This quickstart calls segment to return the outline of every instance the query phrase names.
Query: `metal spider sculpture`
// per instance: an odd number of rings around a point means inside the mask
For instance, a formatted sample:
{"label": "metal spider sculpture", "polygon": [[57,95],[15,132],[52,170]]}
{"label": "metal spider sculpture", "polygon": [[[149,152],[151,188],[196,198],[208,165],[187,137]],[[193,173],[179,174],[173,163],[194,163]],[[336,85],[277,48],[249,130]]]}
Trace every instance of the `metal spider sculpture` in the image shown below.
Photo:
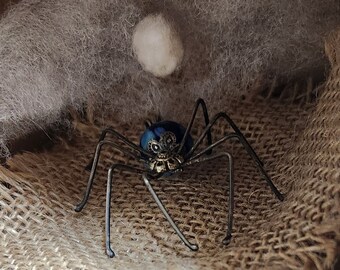
{"label": "metal spider sculpture", "polygon": [[[100,153],[103,145],[109,145],[125,154],[138,160],[144,163],[146,169],[142,169],[120,163],[113,163],[108,171],[106,201],[106,214],[105,219],[106,241],[106,252],[109,257],[114,257],[115,254],[111,248],[110,239],[110,213],[111,195],[113,172],[116,170],[121,170],[133,172],[141,174],[145,184],[160,209],[177,234],[187,247],[194,251],[198,251],[198,245],[189,242],[175,223],[155,192],[150,182],[180,171],[193,164],[217,159],[223,157],[227,157],[228,161],[229,177],[228,181],[229,187],[229,205],[227,229],[226,236],[222,242],[226,245],[230,242],[232,235],[234,200],[234,191],[233,158],[230,153],[226,152],[212,153],[213,148],[221,144],[227,140],[235,138],[242,144],[252,159],[265,180],[278,199],[282,202],[283,196],[278,190],[273,183],[263,167],[263,164],[249,143],[236,125],[226,113],[222,112],[218,113],[210,121],[207,110],[206,105],[203,99],[198,99],[196,103],[190,120],[186,128],[176,122],[168,121],[161,121],[154,123],[146,122],[146,129],[140,139],[140,145],[135,144],[119,133],[110,127],[103,130],[96,148],[93,158],[86,169],[91,170],[85,194],[81,202],[76,206],[75,211],[80,212],[87,203],[95,175]],[[232,128],[235,131],[226,135],[212,144],[211,129],[218,119],[224,119]],[[203,111],[205,123],[205,127],[198,139],[194,143],[190,133],[198,109],[200,105]],[[206,136],[209,145],[203,150],[195,154],[194,153]],[[115,138],[125,145],[125,147],[105,138],[108,132]]]}

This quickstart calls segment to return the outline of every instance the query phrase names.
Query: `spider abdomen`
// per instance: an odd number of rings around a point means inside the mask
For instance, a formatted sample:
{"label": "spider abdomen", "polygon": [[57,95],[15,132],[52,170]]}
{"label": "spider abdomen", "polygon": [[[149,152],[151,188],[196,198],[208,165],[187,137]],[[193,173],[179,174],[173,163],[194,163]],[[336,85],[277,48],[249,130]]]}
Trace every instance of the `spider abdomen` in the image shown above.
{"label": "spider abdomen", "polygon": [[[145,130],[141,137],[140,138],[140,145],[144,150],[149,151],[149,143],[152,139],[158,142],[160,141],[162,135],[166,132],[170,132],[174,134],[176,138],[176,139],[175,143],[179,145],[181,142],[185,133],[186,129],[180,124],[173,121],[162,121],[153,124]],[[193,142],[192,138],[189,133],[184,144],[181,154],[186,154],[191,148],[193,144]]]}

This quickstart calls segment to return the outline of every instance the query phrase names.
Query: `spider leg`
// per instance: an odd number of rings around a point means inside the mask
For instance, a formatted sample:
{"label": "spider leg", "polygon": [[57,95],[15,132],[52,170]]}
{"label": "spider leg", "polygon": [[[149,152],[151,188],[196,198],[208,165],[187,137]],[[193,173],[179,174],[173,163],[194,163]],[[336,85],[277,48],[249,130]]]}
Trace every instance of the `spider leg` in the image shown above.
{"label": "spider leg", "polygon": [[218,113],[218,115],[217,113],[206,127],[192,148],[187,154],[187,158],[189,156],[193,153],[204,138],[206,134],[211,132],[211,128],[216,122],[218,119],[222,118],[228,122],[235,132],[239,137],[241,142],[254,159],[258,163],[263,167],[263,163],[258,156],[255,151],[242,133],[237,126],[233,121],[226,113],[222,112]]}
{"label": "spider leg", "polygon": [[[232,237],[233,216],[234,206],[234,177],[233,158],[231,154],[227,152],[221,152],[207,157],[199,159],[199,157],[194,159],[189,160],[181,165],[183,166],[181,167],[186,167],[196,163],[199,163],[214,160],[218,158],[225,157],[229,158],[228,159],[229,179],[229,204],[228,217],[227,232],[226,236],[222,242],[223,244],[227,245],[229,244]],[[210,149],[206,149],[202,152],[206,153],[208,151],[212,148],[216,146],[216,144],[209,146]]]}
{"label": "spider leg", "polygon": [[185,237],[181,231],[177,226],[171,217],[161,201],[155,192],[146,174],[143,174],[143,179],[149,191],[153,197],[156,203],[166,218],[173,228],[177,234],[187,247],[188,247],[193,251],[197,251],[198,249],[198,245],[190,243]]}
{"label": "spider leg", "polygon": [[[241,143],[244,147],[250,156],[261,173],[263,177],[273,192],[280,201],[283,201],[284,197],[278,190],[268,175],[263,166],[263,164],[249,143],[233,121],[226,114],[222,112],[215,115],[209,124],[205,129],[194,145],[185,157],[185,160],[190,160],[196,158],[204,153],[211,151],[211,149],[228,139],[236,137]],[[198,154],[194,156],[192,155],[202,141],[205,135],[208,131],[216,122],[220,117],[224,119],[232,126],[236,133],[232,133],[227,135],[218,141],[213,144],[209,146]]]}
{"label": "spider leg", "polygon": [[102,140],[97,144],[96,149],[92,163],[90,175],[88,181],[87,187],[83,198],[81,202],[75,207],[75,212],[80,212],[88,201],[89,195],[92,188],[93,183],[98,163],[101,150],[104,145],[109,145],[117,149],[127,155],[136,159],[140,160],[142,158],[139,156],[134,152],[130,152],[114,143],[114,142],[106,140]]}
{"label": "spider leg", "polygon": [[107,255],[111,258],[115,256],[115,254],[111,247],[110,238],[110,217],[111,197],[112,185],[113,173],[115,169],[120,169],[123,171],[135,172],[139,174],[141,174],[145,172],[146,171],[137,168],[131,167],[133,166],[118,163],[117,164],[113,164],[108,171],[107,185],[106,200],[106,207],[105,222],[106,242],[106,251]]}
{"label": "spider leg", "polygon": [[[148,157],[152,157],[152,155],[148,152],[143,149],[131,141],[129,140],[124,136],[116,131],[111,127],[108,127],[102,131],[101,135],[100,135],[98,143],[99,143],[104,140],[107,134],[108,133],[112,135],[116,138],[123,142],[125,144],[132,148],[133,150],[138,152],[139,154],[141,153],[146,156]],[[85,170],[90,171],[94,162],[94,158],[92,158],[88,165],[85,168]]]}
{"label": "spider leg", "polygon": [[[177,151],[177,154],[181,153],[188,136],[189,136],[191,129],[197,113],[199,106],[201,105],[203,111],[205,123],[206,126],[208,126],[209,122],[209,118],[207,108],[205,103],[203,99],[202,100],[201,98],[196,101],[192,115],[185,132],[182,139],[179,147]],[[208,145],[211,145],[212,143],[212,138],[210,128],[209,128],[206,133]],[[211,151],[207,153],[207,154],[211,154]]]}

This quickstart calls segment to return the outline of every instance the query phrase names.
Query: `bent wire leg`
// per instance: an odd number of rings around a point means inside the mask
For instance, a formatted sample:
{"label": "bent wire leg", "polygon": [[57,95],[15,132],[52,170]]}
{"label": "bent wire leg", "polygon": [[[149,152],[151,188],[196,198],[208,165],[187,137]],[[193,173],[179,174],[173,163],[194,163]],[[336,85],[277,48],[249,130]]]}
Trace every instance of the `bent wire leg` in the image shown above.
{"label": "bent wire leg", "polygon": [[267,183],[272,191],[279,200],[282,201],[284,200],[284,196],[283,195],[276,187],[267,173],[263,166],[263,164],[253,149],[244,137],[245,136],[240,136],[240,134],[236,134],[238,139],[244,147],[253,160],[256,166],[261,173],[263,178]]}
{"label": "bent wire leg", "polygon": [[264,165],[260,158],[259,158],[257,154],[248,141],[243,134],[239,129],[235,123],[233,121],[226,113],[222,113],[221,117],[223,117],[229,124],[234,130],[235,132],[239,137],[239,139],[248,152],[259,165],[262,166]]}
{"label": "bent wire leg", "polygon": [[[209,129],[215,124],[218,119],[222,118],[226,120],[233,128],[236,132],[231,134],[232,136],[236,136],[254,161],[257,167],[270,187],[272,191],[280,201],[283,201],[284,197],[277,189],[266,172],[263,167],[263,163],[262,162],[257,155],[254,150],[241,132],[236,125],[225,113],[221,112],[221,113],[216,114],[209,124],[205,129],[194,145],[185,157],[185,160],[193,159],[191,158],[194,152],[202,141]],[[210,147],[207,147],[204,152],[210,151]],[[222,139],[214,144],[219,144],[220,141],[224,141],[222,137]],[[228,137],[229,135],[225,136]]]}
{"label": "bent wire leg", "polygon": [[110,145],[115,148],[127,155],[132,157],[136,159],[136,158],[139,159],[140,157],[134,153],[128,151],[123,148],[118,146],[118,145],[111,141],[101,140],[97,145],[96,149],[92,163],[91,171],[89,177],[87,187],[84,196],[82,200],[75,208],[75,212],[80,212],[88,201],[89,195],[92,188],[93,183],[97,167],[100,154],[103,145]]}
{"label": "bent wire leg", "polygon": [[[99,143],[104,140],[107,134],[108,133],[112,135],[120,140],[125,144],[132,148],[134,150],[138,152],[139,154],[142,153],[146,156],[151,157],[150,153],[149,153],[131,141],[129,140],[124,136],[116,131],[111,127],[107,127],[109,128],[104,129],[101,134],[99,138],[98,143]],[[92,158],[89,163],[85,168],[85,170],[89,171],[91,170],[93,166],[92,166],[94,162],[94,158]]]}
{"label": "bent wire leg", "polygon": [[257,155],[253,155],[253,151],[250,150],[252,149],[247,146],[250,144],[244,143],[246,142],[242,139],[245,137],[238,136],[240,135],[236,133],[232,133],[225,136],[210,146],[193,156],[188,159],[188,163],[190,161],[198,158],[215,147],[221,144],[225,141],[229,139],[236,138],[239,140],[253,160],[257,168],[258,168],[267,184],[268,184],[272,191],[280,201],[283,201],[284,197],[282,193],[280,193],[263,167],[263,166],[259,161],[257,157]]}
{"label": "bent wire leg", "polygon": [[[203,99],[202,100],[201,98],[196,101],[194,109],[192,115],[185,132],[181,141],[180,146],[177,151],[178,154],[181,153],[188,136],[189,136],[191,129],[197,113],[198,107],[201,105],[203,111],[205,123],[205,125],[206,127],[209,123],[209,118],[207,108],[205,103]],[[212,137],[210,127],[206,133],[208,146],[212,144]],[[211,154],[211,151],[207,153],[207,154]]]}
{"label": "bent wire leg", "polygon": [[245,137],[236,125],[232,120],[226,113],[222,112],[216,114],[206,127],[199,138],[198,138],[196,142],[192,148],[187,154],[186,157],[190,157],[197,148],[208,132],[210,132],[211,128],[216,122],[218,119],[222,118],[228,122],[235,132],[240,138],[242,142],[242,144],[246,147],[247,151],[251,152],[251,155],[254,156],[255,160],[263,166],[263,163],[258,156],[255,151],[251,146],[249,142],[247,141]]}
{"label": "bent wire leg", "polygon": [[[222,152],[216,154],[212,156],[206,157],[201,159],[197,158],[190,160],[182,165],[184,166],[182,167],[186,167],[196,163],[199,163],[213,160],[219,158],[223,157],[227,157],[228,158],[229,180],[229,204],[228,217],[227,232],[226,236],[223,240],[222,243],[226,245],[230,243],[232,236],[233,219],[234,203],[234,176],[233,159],[231,154],[227,152]],[[216,143],[213,145],[209,146],[209,148],[213,148],[218,145]],[[205,153],[211,149],[206,148],[206,149],[201,152]]]}
{"label": "bent wire leg", "polygon": [[188,247],[193,251],[197,251],[198,249],[198,245],[190,243],[185,237],[181,231],[177,226],[171,217],[161,201],[155,192],[148,179],[146,175],[147,174],[143,174],[143,179],[149,191],[153,197],[156,203],[166,218],[173,228],[177,234],[187,247]]}
{"label": "bent wire leg", "polygon": [[106,206],[105,219],[106,245],[106,251],[107,255],[111,258],[115,256],[115,254],[111,247],[110,238],[110,217],[111,197],[112,185],[113,173],[115,169],[120,169],[125,171],[134,172],[141,174],[145,171],[123,164],[113,164],[110,168],[108,172],[107,186],[106,199]]}

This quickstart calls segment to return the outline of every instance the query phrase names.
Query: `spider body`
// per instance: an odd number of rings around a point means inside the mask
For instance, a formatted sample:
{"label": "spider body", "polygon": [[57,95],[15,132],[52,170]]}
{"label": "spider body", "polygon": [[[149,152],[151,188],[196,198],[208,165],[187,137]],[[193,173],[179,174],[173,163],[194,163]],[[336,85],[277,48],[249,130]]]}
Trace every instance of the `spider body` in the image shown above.
{"label": "spider body", "polygon": [[[228,199],[228,215],[226,236],[221,243],[226,245],[231,241],[232,233],[234,202],[234,177],[233,158],[231,154],[225,151],[215,152],[212,155],[212,150],[216,148],[228,140],[233,139],[237,139],[242,145],[277,198],[282,201],[284,197],[277,189],[266,172],[263,163],[237,126],[227,114],[223,112],[218,113],[210,119],[207,110],[206,105],[203,99],[197,99],[193,112],[189,122],[186,128],[176,122],[170,121],[160,121],[156,123],[147,124],[145,132],[141,135],[139,145],[136,144],[110,127],[102,131],[93,158],[86,168],[90,173],[86,191],[82,200],[75,208],[77,212],[81,211],[86,204],[92,187],[98,163],[101,150],[104,145],[108,145],[128,156],[140,161],[143,166],[133,166],[128,164],[113,162],[108,172],[107,182],[106,201],[105,229],[106,233],[106,252],[109,257],[114,257],[115,254],[111,248],[110,237],[110,217],[111,195],[113,177],[115,170],[121,170],[133,172],[141,175],[146,186],[163,214],[185,245],[194,251],[198,250],[198,245],[190,243],[171,217],[151,185],[152,181],[159,179],[163,176],[167,176],[191,166],[192,164],[218,160],[223,157],[227,158],[226,166],[228,173],[226,184],[229,188]],[[202,107],[205,123],[205,127],[200,136],[194,141],[190,134],[199,106]],[[227,122],[234,132],[227,133],[217,141],[212,142],[211,129],[218,120]],[[208,146],[202,150],[198,151],[198,146],[202,143],[205,138]],[[112,138],[107,139],[107,134],[110,134]]]}
{"label": "spider body", "polygon": [[154,154],[154,157],[150,158],[144,156],[146,164],[150,171],[157,173],[164,173],[178,170],[184,161],[184,155],[188,153],[194,143],[189,133],[185,140],[182,150],[178,152],[181,142],[185,134],[186,129],[178,123],[171,121],[160,121],[147,127],[140,139],[140,146],[144,150]]}

